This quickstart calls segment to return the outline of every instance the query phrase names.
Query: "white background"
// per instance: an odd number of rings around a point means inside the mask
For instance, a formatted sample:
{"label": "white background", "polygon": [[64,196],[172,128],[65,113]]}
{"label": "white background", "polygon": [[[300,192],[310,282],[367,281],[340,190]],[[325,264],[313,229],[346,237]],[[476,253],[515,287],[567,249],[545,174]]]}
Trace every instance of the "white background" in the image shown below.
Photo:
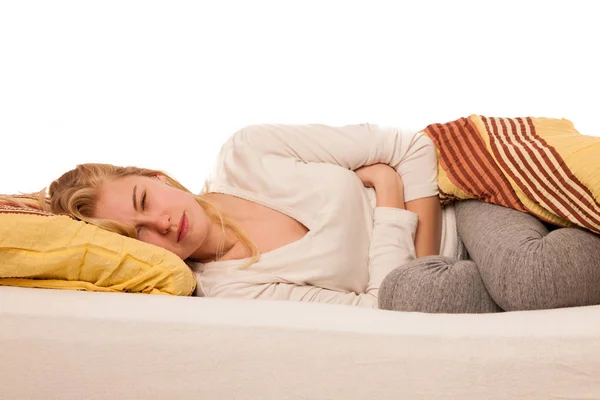
{"label": "white background", "polygon": [[284,1],[128,1],[50,1],[0,0],[0,194],[39,190],[77,163],[98,162],[141,166],[165,170],[197,193],[222,141],[242,126],[262,122],[347,124],[367,122],[416,128],[473,114],[493,116],[540,116],[569,118],[583,134],[600,135],[598,122],[600,83],[600,25],[593,1],[507,1],[497,2],[475,1]]}

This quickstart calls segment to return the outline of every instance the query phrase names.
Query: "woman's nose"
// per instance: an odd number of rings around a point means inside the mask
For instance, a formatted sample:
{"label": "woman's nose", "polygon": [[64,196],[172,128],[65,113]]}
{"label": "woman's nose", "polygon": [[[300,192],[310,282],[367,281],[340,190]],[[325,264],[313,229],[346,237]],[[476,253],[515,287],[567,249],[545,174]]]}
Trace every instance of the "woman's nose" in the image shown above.
{"label": "woman's nose", "polygon": [[166,215],[152,215],[148,217],[147,224],[153,227],[158,232],[162,234],[167,234],[172,227],[171,220],[170,216]]}

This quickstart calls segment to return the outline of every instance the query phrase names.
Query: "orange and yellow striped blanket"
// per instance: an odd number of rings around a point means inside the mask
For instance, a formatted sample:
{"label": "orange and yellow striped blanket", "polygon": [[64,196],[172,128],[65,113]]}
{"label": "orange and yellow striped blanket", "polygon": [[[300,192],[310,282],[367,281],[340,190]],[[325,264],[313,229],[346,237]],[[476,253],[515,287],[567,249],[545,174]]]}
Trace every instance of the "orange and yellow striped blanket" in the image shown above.
{"label": "orange and yellow striped blanket", "polygon": [[452,122],[429,125],[424,131],[434,142],[438,150],[440,199],[444,205],[461,199],[475,199],[508,207],[532,214],[543,220],[556,225],[570,227],[579,226],[600,234],[600,137],[586,136],[579,133],[570,121],[563,119],[539,118],[495,118],[473,115]]}

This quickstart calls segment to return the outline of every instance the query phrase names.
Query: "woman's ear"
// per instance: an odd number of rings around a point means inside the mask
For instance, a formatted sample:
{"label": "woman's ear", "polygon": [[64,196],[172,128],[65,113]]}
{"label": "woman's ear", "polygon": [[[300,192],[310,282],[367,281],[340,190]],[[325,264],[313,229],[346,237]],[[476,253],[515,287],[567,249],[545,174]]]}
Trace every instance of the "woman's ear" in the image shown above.
{"label": "woman's ear", "polygon": [[159,180],[164,183],[168,182],[167,181],[167,180],[166,176],[161,174],[158,174],[153,176],[154,178]]}

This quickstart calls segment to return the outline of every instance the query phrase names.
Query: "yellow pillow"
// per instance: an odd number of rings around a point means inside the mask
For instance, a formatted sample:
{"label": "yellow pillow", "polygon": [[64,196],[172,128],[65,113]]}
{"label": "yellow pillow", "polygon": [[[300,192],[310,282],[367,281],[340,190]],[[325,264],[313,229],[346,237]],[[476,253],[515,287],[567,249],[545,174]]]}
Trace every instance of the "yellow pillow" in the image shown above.
{"label": "yellow pillow", "polygon": [[[186,263],[174,254],[162,248],[129,238],[68,217],[46,213],[38,209],[12,206],[0,203],[0,285],[113,292],[131,292],[155,294],[191,295],[196,287],[195,276]],[[30,203],[27,198],[19,198]]]}

